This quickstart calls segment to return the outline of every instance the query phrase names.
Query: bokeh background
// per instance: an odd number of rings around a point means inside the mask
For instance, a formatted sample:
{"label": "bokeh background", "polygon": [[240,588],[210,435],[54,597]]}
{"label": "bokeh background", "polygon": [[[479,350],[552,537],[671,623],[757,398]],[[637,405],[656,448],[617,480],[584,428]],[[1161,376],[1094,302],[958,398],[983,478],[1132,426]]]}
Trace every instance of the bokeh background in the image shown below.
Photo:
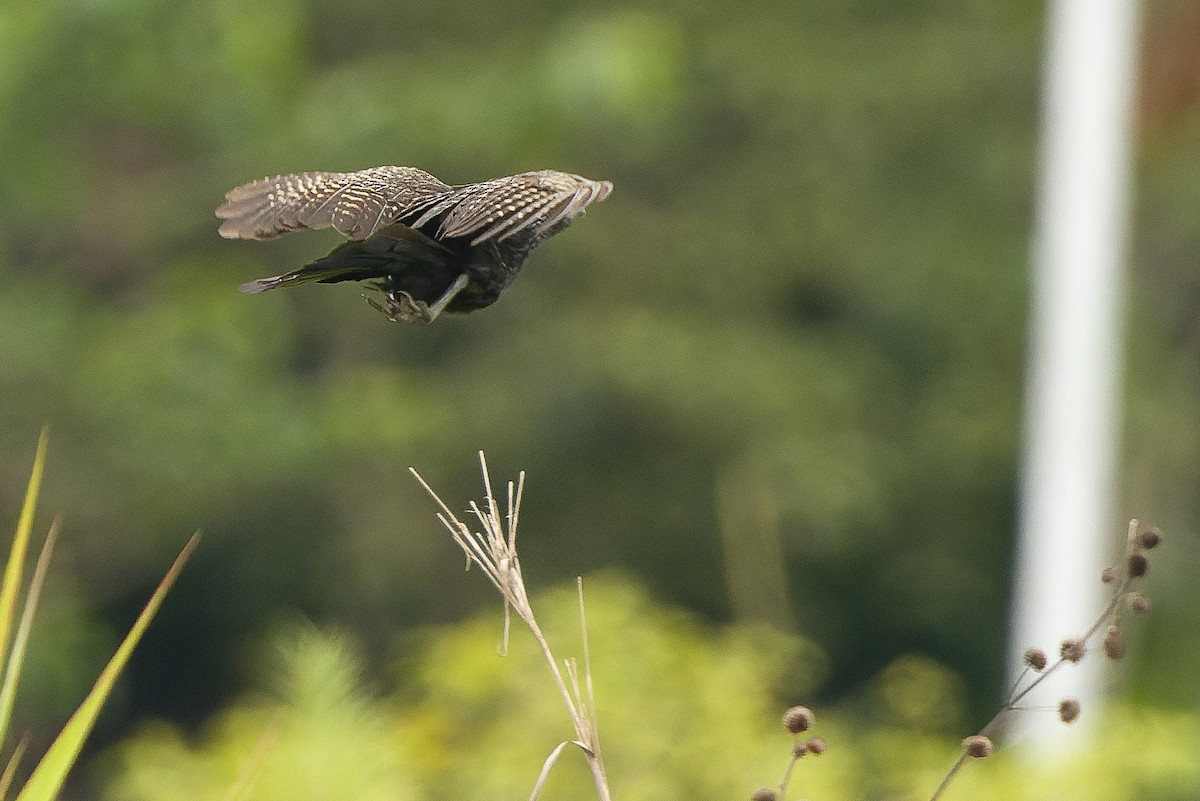
{"label": "bokeh background", "polygon": [[[1013,538],[1044,5],[1033,1],[572,3],[520,0],[396,4],[378,0],[11,0],[0,12],[0,511],[15,522],[39,428],[49,421],[52,441],[40,525],[61,510],[65,534],[18,711],[41,743],[76,704],[176,551],[197,527],[205,539],[122,681],[72,791],[82,798],[220,798],[266,721],[302,707],[328,742],[274,752],[334,777],[302,774],[307,798],[451,797],[488,788],[520,798],[567,721],[548,698],[544,724],[523,720],[552,688],[520,654],[498,660],[499,612],[489,587],[463,565],[406,468],[415,467],[457,507],[481,495],[476,452],[483,449],[498,481],[528,471],[521,543],[526,575],[570,640],[574,575],[595,586],[593,649],[610,652],[607,746],[619,797],[727,797],[776,780],[788,746],[772,729],[784,704],[803,701],[829,711],[845,742],[904,734],[866,753],[897,772],[857,770],[831,753],[823,798],[872,797],[935,784],[958,739],[988,718],[1004,693],[1004,643]],[[1132,515],[1160,524],[1170,540],[1153,573],[1154,613],[1134,626],[1132,655],[1116,676],[1127,733],[1171,732],[1178,748],[1199,738],[1200,600],[1195,580],[1200,507],[1200,10],[1185,0],[1145,2],[1127,308],[1123,447],[1112,538]],[[326,230],[258,244],[220,240],[212,212],[227,188],[270,173],[417,165],[454,184],[547,167],[614,181],[614,194],[537,252],[499,305],[425,327],[388,324],[346,284],[244,297],[235,286],[322,256],[338,239]],[[1193,755],[1128,797],[1195,799]],[[374,769],[406,777],[352,790],[367,756]]]}

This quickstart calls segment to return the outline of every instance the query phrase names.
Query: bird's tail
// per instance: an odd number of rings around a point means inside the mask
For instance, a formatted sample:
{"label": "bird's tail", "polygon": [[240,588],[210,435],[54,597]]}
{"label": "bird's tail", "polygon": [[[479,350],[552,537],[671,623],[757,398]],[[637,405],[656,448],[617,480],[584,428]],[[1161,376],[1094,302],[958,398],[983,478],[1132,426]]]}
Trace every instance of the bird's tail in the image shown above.
{"label": "bird's tail", "polygon": [[405,225],[397,223],[381,229],[375,236],[365,240],[352,240],[341,244],[326,256],[290,272],[276,276],[258,279],[243,284],[238,288],[243,293],[256,294],[280,287],[312,282],[331,283],[375,279],[409,270],[440,276],[444,273],[453,273],[453,252],[437,241]]}
{"label": "bird's tail", "polygon": [[241,284],[238,288],[240,292],[248,294],[256,294],[285,285],[288,281],[287,274],[268,278],[258,279]]}
{"label": "bird's tail", "polygon": [[241,284],[238,288],[241,292],[248,294],[257,294],[280,287],[311,282],[328,281],[332,279],[336,281],[347,269],[343,266],[323,269],[319,268],[320,262],[316,262],[296,270],[276,276],[258,279]]}

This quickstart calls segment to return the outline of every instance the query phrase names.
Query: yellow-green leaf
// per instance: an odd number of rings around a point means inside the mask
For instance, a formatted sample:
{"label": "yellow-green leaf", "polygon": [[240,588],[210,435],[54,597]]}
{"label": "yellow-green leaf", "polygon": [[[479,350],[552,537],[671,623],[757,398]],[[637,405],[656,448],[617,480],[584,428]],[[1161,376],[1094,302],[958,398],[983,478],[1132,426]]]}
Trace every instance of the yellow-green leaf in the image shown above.
{"label": "yellow-green leaf", "polygon": [[162,580],[112,658],[81,705],[71,717],[44,756],[17,797],[15,801],[52,801],[60,790],[67,774],[75,761],[102,707],[130,656],[198,542],[200,536],[198,531],[188,542]]}
{"label": "yellow-green leaf", "polygon": [[42,429],[26,494],[0,589],[0,660],[7,648],[14,618],[17,598],[20,591],[22,575],[44,468],[49,430],[47,426]]}

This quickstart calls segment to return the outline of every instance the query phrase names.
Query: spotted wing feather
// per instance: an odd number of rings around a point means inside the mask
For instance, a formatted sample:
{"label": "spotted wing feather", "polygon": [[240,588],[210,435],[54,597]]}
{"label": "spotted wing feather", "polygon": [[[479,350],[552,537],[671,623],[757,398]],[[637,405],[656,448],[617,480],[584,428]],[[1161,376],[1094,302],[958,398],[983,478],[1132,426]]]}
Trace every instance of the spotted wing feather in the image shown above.
{"label": "spotted wing feather", "polygon": [[313,172],[276,176],[255,181],[231,190],[215,213],[223,220],[218,230],[225,238],[270,239],[295,229],[332,227],[353,240],[367,239],[382,228],[438,199],[452,188],[431,175],[417,168],[386,166],[351,173]]}
{"label": "spotted wing feather", "polygon": [[551,228],[578,215],[592,200],[603,200],[611,190],[611,182],[593,181],[575,175],[553,171],[539,171],[457,187],[437,201],[430,204],[414,225],[419,227],[442,215],[437,234],[442,239],[472,236],[471,244],[476,245],[488,240],[501,240],[526,232],[536,237],[546,235]]}

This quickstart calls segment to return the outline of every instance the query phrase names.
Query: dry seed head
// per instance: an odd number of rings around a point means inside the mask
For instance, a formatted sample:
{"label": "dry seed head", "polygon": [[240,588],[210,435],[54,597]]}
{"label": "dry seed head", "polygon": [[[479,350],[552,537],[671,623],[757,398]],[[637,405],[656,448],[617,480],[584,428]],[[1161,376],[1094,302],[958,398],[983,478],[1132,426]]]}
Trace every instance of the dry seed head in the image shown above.
{"label": "dry seed head", "polygon": [[1103,584],[1111,584],[1116,580],[1117,576],[1116,568],[1111,567],[1105,567],[1101,572],[1100,578]]}
{"label": "dry seed head", "polygon": [[1106,628],[1103,643],[1105,652],[1108,658],[1112,660],[1120,660],[1125,654],[1125,645],[1124,640],[1121,634],[1119,623],[1115,621]]}
{"label": "dry seed head", "polygon": [[806,742],[804,743],[797,743],[793,745],[792,754],[794,759],[799,759],[808,753],[808,746]]}
{"label": "dry seed head", "polygon": [[966,754],[972,758],[981,759],[990,755],[993,750],[993,744],[989,737],[982,735],[974,735],[964,739],[962,744]]}
{"label": "dry seed head", "polygon": [[1147,597],[1138,592],[1132,592],[1127,597],[1127,603],[1132,610],[1139,613],[1146,613],[1150,608],[1150,603]]}
{"label": "dry seed head", "polygon": [[1036,648],[1029,648],[1024,655],[1024,661],[1027,666],[1038,672],[1044,670],[1047,664],[1047,655],[1042,649]]}
{"label": "dry seed head", "polygon": [[1148,571],[1148,559],[1143,553],[1131,553],[1127,559],[1127,567],[1128,575],[1132,578],[1138,578],[1146,575]]}
{"label": "dry seed head", "polygon": [[1077,663],[1081,661],[1086,653],[1086,648],[1082,640],[1074,639],[1065,639],[1060,646],[1060,654],[1062,658],[1070,662]]}
{"label": "dry seed head", "polygon": [[791,706],[785,713],[782,720],[783,724],[790,733],[797,734],[806,731],[811,728],[814,723],[815,719],[813,712],[808,708],[804,706]]}
{"label": "dry seed head", "polygon": [[1058,714],[1061,721],[1068,724],[1076,720],[1080,713],[1080,703],[1077,699],[1071,698],[1065,698],[1060,701],[1058,708]]}
{"label": "dry seed head", "polygon": [[1160,530],[1156,527],[1149,527],[1141,532],[1139,536],[1139,541],[1142,547],[1149,550],[1154,548],[1161,542],[1162,538]]}
{"label": "dry seed head", "polygon": [[756,790],[752,796],[752,801],[777,801],[778,797],[778,793],[777,789],[764,787]]}
{"label": "dry seed head", "polygon": [[804,744],[807,746],[807,750],[815,756],[818,756],[826,752],[827,747],[825,741],[820,738],[811,738]]}

